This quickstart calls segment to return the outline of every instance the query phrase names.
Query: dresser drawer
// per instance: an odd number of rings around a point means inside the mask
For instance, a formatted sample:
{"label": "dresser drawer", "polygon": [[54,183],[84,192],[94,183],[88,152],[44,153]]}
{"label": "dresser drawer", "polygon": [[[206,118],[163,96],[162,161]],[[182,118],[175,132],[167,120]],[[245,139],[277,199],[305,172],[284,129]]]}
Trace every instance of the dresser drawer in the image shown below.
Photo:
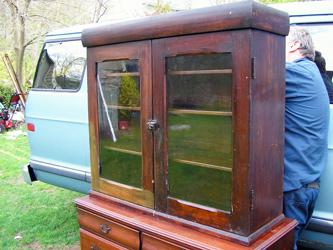
{"label": "dresser drawer", "polygon": [[185,250],[188,248],[184,248],[175,244],[165,241],[150,235],[143,233],[142,236],[142,250],[181,250]]}
{"label": "dresser drawer", "polygon": [[125,250],[128,248],[125,248],[114,243],[105,239],[95,235],[83,229],[80,229],[81,246],[81,250]]}
{"label": "dresser drawer", "polygon": [[122,245],[131,249],[140,249],[140,240],[139,231],[130,228],[109,220],[84,210],[78,208],[78,221],[81,227],[97,234],[112,241],[116,242]]}

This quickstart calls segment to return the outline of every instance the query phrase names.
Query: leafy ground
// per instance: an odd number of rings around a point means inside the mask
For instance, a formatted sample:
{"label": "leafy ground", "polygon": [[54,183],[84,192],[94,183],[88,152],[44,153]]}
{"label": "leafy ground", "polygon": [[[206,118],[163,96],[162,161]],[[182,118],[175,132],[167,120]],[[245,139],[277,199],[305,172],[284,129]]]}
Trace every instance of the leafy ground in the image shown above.
{"label": "leafy ground", "polygon": [[21,173],[21,167],[28,162],[29,154],[29,148],[27,138],[24,132],[18,130],[14,130],[0,135],[0,249],[59,249],[80,249],[79,244],[79,230],[76,218],[76,212],[73,200],[81,194],[38,182],[34,182],[33,185],[27,185],[23,180]]}

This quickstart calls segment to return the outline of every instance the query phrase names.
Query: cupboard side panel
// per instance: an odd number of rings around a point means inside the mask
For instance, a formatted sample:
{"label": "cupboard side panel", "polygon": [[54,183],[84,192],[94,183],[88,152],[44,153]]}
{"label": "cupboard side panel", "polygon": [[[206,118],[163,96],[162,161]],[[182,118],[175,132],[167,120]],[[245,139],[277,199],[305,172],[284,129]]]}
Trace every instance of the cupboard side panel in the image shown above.
{"label": "cupboard side panel", "polygon": [[285,71],[285,38],[282,36],[260,31],[253,31],[252,52],[255,59],[255,70],[256,74],[255,78],[252,82],[251,89],[252,96],[251,107],[251,156],[250,161],[251,167],[251,178],[254,191],[253,196],[252,227],[251,231],[255,231],[265,224],[282,215],[283,193],[284,139],[284,127],[285,83],[284,79]]}

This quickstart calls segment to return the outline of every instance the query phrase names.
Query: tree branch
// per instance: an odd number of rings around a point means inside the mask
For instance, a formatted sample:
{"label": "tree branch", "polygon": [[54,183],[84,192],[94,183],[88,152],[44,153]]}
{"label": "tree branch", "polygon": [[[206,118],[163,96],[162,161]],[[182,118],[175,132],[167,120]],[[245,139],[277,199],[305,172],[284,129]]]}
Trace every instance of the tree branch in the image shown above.
{"label": "tree branch", "polygon": [[29,19],[38,18],[44,19],[45,21],[49,21],[54,23],[61,24],[63,26],[68,26],[68,24],[62,22],[54,19],[50,19],[49,17],[41,16],[43,15],[33,14],[35,15],[31,15],[30,14]]}
{"label": "tree branch", "polygon": [[3,3],[7,5],[11,10],[12,12],[13,10],[13,13],[17,14],[19,12],[18,7],[13,1],[7,0],[3,0]]}
{"label": "tree branch", "polygon": [[39,35],[38,35],[33,38],[27,42],[25,43],[23,47],[24,47],[24,49],[31,45],[38,39],[41,37],[45,36],[47,32],[44,33]]}

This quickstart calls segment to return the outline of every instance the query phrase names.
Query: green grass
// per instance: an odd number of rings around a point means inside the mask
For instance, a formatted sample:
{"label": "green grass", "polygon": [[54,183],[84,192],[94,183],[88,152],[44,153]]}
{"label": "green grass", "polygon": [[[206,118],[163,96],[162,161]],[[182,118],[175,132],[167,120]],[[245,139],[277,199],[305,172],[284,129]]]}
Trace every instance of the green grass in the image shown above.
{"label": "green grass", "polygon": [[20,135],[14,140],[10,139],[10,134],[18,131],[12,131],[4,134],[0,134],[0,249],[68,249],[79,249],[79,228],[77,222],[76,210],[73,201],[76,197],[82,196],[81,194],[49,185],[39,182],[34,182],[32,186],[24,183],[21,173],[21,167],[28,162],[29,156],[29,147],[26,135]]}

